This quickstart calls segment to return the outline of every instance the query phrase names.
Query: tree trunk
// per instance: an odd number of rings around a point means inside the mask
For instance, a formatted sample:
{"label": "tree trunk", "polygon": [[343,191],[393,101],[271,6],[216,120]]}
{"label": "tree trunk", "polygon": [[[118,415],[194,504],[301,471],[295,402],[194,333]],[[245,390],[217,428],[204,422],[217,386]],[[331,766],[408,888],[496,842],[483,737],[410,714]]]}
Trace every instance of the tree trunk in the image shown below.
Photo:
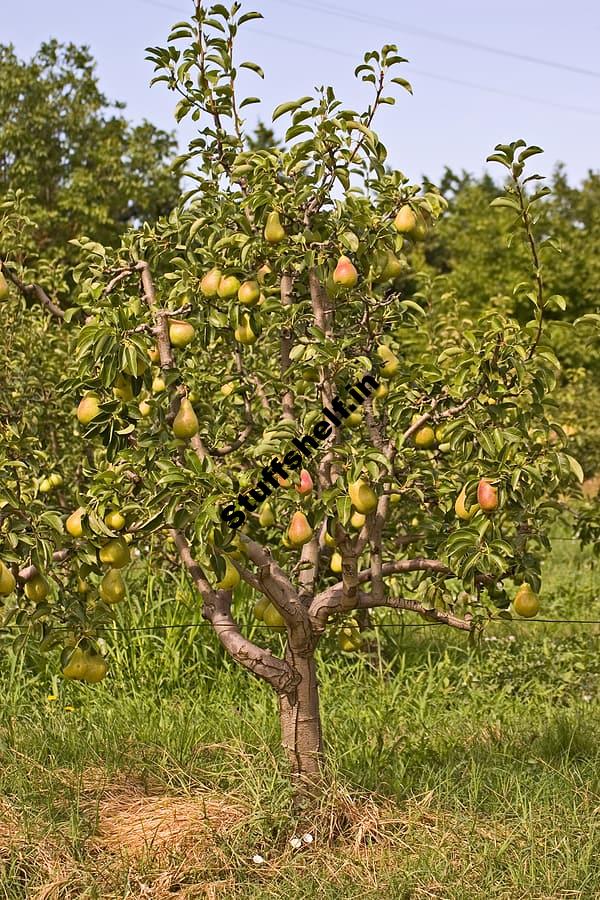
{"label": "tree trunk", "polygon": [[300,680],[292,697],[280,695],[280,714],[282,743],[290,764],[292,776],[295,781],[307,783],[318,781],[322,770],[323,756],[318,688],[314,655],[300,655],[288,646],[286,653],[286,660],[298,673]]}

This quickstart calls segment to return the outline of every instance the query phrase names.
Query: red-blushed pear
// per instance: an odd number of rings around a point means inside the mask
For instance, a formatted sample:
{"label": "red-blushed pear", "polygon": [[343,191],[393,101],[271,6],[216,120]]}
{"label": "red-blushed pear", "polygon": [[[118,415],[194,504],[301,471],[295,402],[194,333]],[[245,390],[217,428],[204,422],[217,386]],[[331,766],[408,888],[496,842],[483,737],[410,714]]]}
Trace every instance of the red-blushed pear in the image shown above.
{"label": "red-blushed pear", "polygon": [[85,508],[80,507],[68,516],[65,525],[66,530],[73,538],[78,538],[82,537],[83,533],[82,518],[85,512]]}
{"label": "red-blushed pear", "polygon": [[528,583],[524,583],[516,592],[513,602],[514,609],[517,614],[522,617],[529,618],[536,616],[540,608],[540,603],[539,598]]}
{"label": "red-blushed pear", "polygon": [[394,220],[394,228],[400,233],[405,234],[409,234],[413,231],[417,224],[417,216],[410,206],[404,205],[399,210]]}
{"label": "red-blushed pear", "polygon": [[0,301],[3,301],[8,298],[9,290],[8,283],[2,271],[0,269]]}
{"label": "red-blushed pear", "polygon": [[272,508],[268,502],[265,502],[262,506],[259,513],[259,524],[263,527],[269,527],[275,524],[275,519]]}
{"label": "red-blushed pear", "polygon": [[201,292],[205,297],[212,298],[216,297],[222,277],[222,272],[217,268],[213,268],[205,274],[201,280],[200,287]]}
{"label": "red-blushed pear", "polygon": [[348,491],[351,501],[357,512],[367,515],[374,511],[377,506],[377,496],[369,484],[364,479],[360,478],[349,485]]}
{"label": "red-blushed pear", "polygon": [[377,347],[377,353],[382,362],[382,364],[379,369],[380,376],[388,378],[392,377],[397,373],[399,366],[399,360],[387,344],[382,344]]}
{"label": "red-blushed pear", "polygon": [[454,508],[458,518],[464,521],[469,521],[473,516],[479,507],[477,503],[472,505],[468,509],[466,505],[466,484],[460,492],[455,501]]}
{"label": "red-blushed pear", "polygon": [[98,396],[96,394],[89,392],[82,398],[77,408],[77,418],[80,423],[87,426],[100,412],[100,408]]}
{"label": "red-blushed pear", "polygon": [[169,327],[169,336],[171,344],[175,347],[180,349],[186,347],[193,339],[195,335],[195,328],[191,323],[181,320],[171,319]]}
{"label": "red-blushed pear", "polygon": [[24,591],[27,598],[33,602],[40,603],[48,596],[49,590],[48,584],[44,577],[39,573],[25,583]]}
{"label": "red-blushed pear", "polygon": [[240,583],[240,576],[238,570],[231,562],[229,558],[226,558],[226,565],[225,572],[221,580],[216,585],[217,589],[231,591]]}
{"label": "red-blushed pear", "polygon": [[130,562],[130,551],[127,542],[121,537],[109,540],[99,551],[99,558],[101,563],[111,566],[111,568],[116,569],[122,568]]}
{"label": "red-blushed pear", "polygon": [[188,440],[197,435],[199,430],[199,423],[190,400],[185,396],[181,401],[179,409],[176,415],[172,426],[175,437],[181,440]]}
{"label": "red-blushed pear", "polygon": [[310,474],[306,469],[302,469],[300,473],[300,483],[296,486],[296,490],[301,496],[305,496],[311,493],[313,489],[313,482],[312,478]]}
{"label": "red-blushed pear", "polygon": [[0,560],[0,596],[7,596],[15,590],[16,585],[16,581],[14,576],[8,567]]}
{"label": "red-blushed pear", "polygon": [[298,547],[304,545],[313,538],[313,531],[304,513],[300,511],[296,511],[293,515],[287,534],[289,540],[292,546]]}
{"label": "red-blushed pear", "polygon": [[99,595],[104,602],[110,604],[115,604],[123,601],[125,597],[125,584],[121,575],[117,568],[111,568],[105,575],[99,585]]}
{"label": "red-blushed pear", "polygon": [[235,276],[231,275],[229,276],[223,276],[220,280],[217,292],[219,299],[230,299],[236,297],[240,288],[240,280]]}
{"label": "red-blushed pear", "polygon": [[351,261],[346,255],[341,255],[339,259],[332,277],[335,284],[346,289],[352,288],[357,284],[358,278],[358,273],[355,267]]}
{"label": "red-blushed pear", "polygon": [[240,303],[246,306],[255,306],[258,302],[260,298],[260,287],[257,281],[246,281],[240,285],[238,292],[238,299]]}
{"label": "red-blushed pear", "polygon": [[480,508],[486,512],[491,512],[496,510],[499,505],[498,491],[496,487],[490,483],[490,479],[486,478],[482,478],[479,482],[477,489],[477,500]]}
{"label": "red-blushed pear", "polygon": [[286,234],[285,230],[281,224],[279,212],[273,210],[268,216],[264,231],[264,236],[266,241],[273,244],[281,242],[285,238]]}

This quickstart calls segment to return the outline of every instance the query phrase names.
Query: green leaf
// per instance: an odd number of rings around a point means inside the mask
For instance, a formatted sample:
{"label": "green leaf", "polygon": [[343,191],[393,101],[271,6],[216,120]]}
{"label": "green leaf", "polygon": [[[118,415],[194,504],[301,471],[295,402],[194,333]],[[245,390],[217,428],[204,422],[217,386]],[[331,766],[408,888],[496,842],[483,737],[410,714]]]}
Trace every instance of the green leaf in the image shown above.
{"label": "green leaf", "polygon": [[314,98],[307,96],[295,101],[288,101],[277,106],[272,115],[272,121],[275,121],[282,116],[297,109]]}
{"label": "green leaf", "polygon": [[258,64],[251,61],[247,61],[240,64],[240,68],[248,69],[256,73],[260,77],[264,80],[264,72],[262,68]]}

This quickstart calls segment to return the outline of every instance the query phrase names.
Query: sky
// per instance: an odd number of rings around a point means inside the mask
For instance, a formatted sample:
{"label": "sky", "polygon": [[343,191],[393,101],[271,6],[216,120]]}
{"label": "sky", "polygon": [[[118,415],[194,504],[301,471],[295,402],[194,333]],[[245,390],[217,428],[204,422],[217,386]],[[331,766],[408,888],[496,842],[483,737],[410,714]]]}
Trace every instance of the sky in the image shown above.
{"label": "sky", "polygon": [[[395,107],[384,107],[374,126],[389,148],[389,162],[416,182],[424,175],[437,182],[447,166],[481,175],[494,145],[520,138],[544,148],[545,156],[536,158],[537,170],[548,175],[559,161],[565,164],[571,181],[577,184],[590,169],[600,169],[600,4],[593,0],[495,0],[430,0],[421,3],[385,0],[243,0],[243,10],[258,9],[266,18],[245,26],[240,39],[238,60],[254,60],[265,69],[265,83],[249,72],[241,83],[247,94],[263,96],[262,105],[248,107],[248,121],[270,121],[273,108],[281,102],[312,93],[315,86],[332,84],[346,107],[362,110],[369,101],[369,86],[356,81],[352,73],[365,51],[393,42],[410,62],[401,72],[413,85],[414,97],[400,91]],[[107,97],[127,103],[126,115],[135,122],[146,118],[166,130],[174,130],[184,148],[198,126],[184,122],[176,126],[172,115],[176,97],[161,84],[149,89],[152,67],[145,59],[145,47],[164,45],[171,24],[186,17],[192,7],[191,0],[23,0],[7,0],[1,16],[0,43],[12,43],[20,57],[29,59],[41,42],[51,37],[88,45],[97,60],[100,85]]]}

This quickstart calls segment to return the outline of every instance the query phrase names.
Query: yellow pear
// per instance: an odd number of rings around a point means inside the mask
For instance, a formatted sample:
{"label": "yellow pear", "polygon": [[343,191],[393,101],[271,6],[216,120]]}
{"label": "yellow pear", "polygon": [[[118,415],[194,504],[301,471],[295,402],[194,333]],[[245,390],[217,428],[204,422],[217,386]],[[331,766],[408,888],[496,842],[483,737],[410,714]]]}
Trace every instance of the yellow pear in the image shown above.
{"label": "yellow pear", "polygon": [[286,233],[281,223],[279,214],[277,211],[273,211],[268,215],[264,233],[265,240],[270,243],[279,243],[285,238]]}
{"label": "yellow pear", "polygon": [[237,277],[233,276],[223,276],[220,281],[217,293],[220,299],[229,299],[236,297],[241,286]]}
{"label": "yellow pear", "polygon": [[226,567],[224,576],[216,585],[217,588],[221,590],[225,590],[229,591],[234,589],[240,582],[240,576],[236,567],[232,564],[228,558],[226,560]]}
{"label": "yellow pear", "polygon": [[257,281],[245,281],[240,287],[238,291],[238,299],[241,304],[248,306],[253,306],[257,304],[260,298],[260,287]]}
{"label": "yellow pear", "polygon": [[123,601],[125,597],[125,584],[120,572],[117,568],[111,568],[104,576],[99,586],[99,594],[102,600],[109,604],[115,604]]}
{"label": "yellow pear", "polygon": [[418,448],[427,450],[432,449],[436,446],[435,430],[429,426],[423,426],[413,436],[414,445]]}
{"label": "yellow pear", "polygon": [[354,287],[357,283],[358,279],[358,273],[355,267],[351,261],[347,256],[343,255],[339,259],[336,267],[333,273],[332,277],[334,284],[347,289]]}
{"label": "yellow pear", "polygon": [[117,376],[113,389],[113,394],[115,398],[120,399],[124,402],[130,402],[133,398],[133,391],[131,381],[129,377],[122,373]]}
{"label": "yellow pear", "polygon": [[534,592],[529,584],[524,583],[518,590],[513,601],[514,610],[520,617],[531,618],[536,616],[539,611],[540,607],[539,597]]}
{"label": "yellow pear", "polygon": [[213,268],[204,275],[201,281],[200,286],[201,293],[205,296],[211,298],[217,296],[219,286],[221,281],[222,275],[221,271],[217,268]]}
{"label": "yellow pear", "polygon": [[130,552],[128,544],[121,537],[109,540],[99,551],[99,558],[102,563],[110,566],[114,569],[118,569],[122,568],[130,562]]}
{"label": "yellow pear", "polygon": [[280,629],[285,628],[285,621],[283,617],[273,604],[270,602],[263,612],[263,622],[270,627]]}
{"label": "yellow pear", "polygon": [[81,400],[77,408],[77,418],[81,424],[86,425],[90,423],[100,412],[100,408],[98,398],[96,394],[89,392]]}
{"label": "yellow pear", "polygon": [[391,493],[390,498],[390,503],[391,505],[395,505],[399,503],[401,499],[401,495],[398,493]]}
{"label": "yellow pear", "polygon": [[162,376],[158,375],[154,377],[152,384],[152,392],[156,394],[163,393],[166,389],[166,384]]}
{"label": "yellow pear", "polygon": [[262,527],[267,527],[272,526],[275,522],[273,511],[269,503],[267,502],[262,505],[259,515],[259,522]]}
{"label": "yellow pear", "polygon": [[335,548],[337,545],[336,541],[332,535],[331,535],[327,529],[324,534],[324,541],[325,545],[331,548]]}
{"label": "yellow pear", "polygon": [[8,283],[2,271],[0,269],[0,301],[4,301],[9,295],[9,290]]}
{"label": "yellow pear", "polygon": [[160,362],[160,353],[158,347],[154,347],[147,350],[149,358],[152,363],[157,364]]}
{"label": "yellow pear", "polygon": [[28,599],[36,603],[40,603],[47,597],[49,590],[48,584],[43,576],[39,573],[25,583],[24,593]]}
{"label": "yellow pear", "polygon": [[199,423],[191,403],[187,397],[183,397],[178,411],[173,422],[173,434],[179,439],[186,440],[191,438],[198,434],[199,428]]}
{"label": "yellow pear", "polygon": [[348,490],[349,495],[353,505],[358,512],[367,515],[374,511],[377,506],[377,497],[372,488],[362,479],[358,479],[357,481],[350,484]]}
{"label": "yellow pear", "polygon": [[354,411],[344,420],[344,424],[351,427],[356,427],[361,424],[363,420],[363,416],[361,411]]}
{"label": "yellow pear", "polygon": [[389,392],[389,390],[386,384],[382,382],[373,392],[373,397],[378,399],[382,399],[386,397]]}
{"label": "yellow pear", "polygon": [[253,610],[254,615],[259,621],[263,621],[264,613],[266,609],[270,604],[270,600],[266,597],[262,597],[258,599],[254,605]]}
{"label": "yellow pear", "polygon": [[52,481],[48,478],[43,478],[39,485],[39,489],[40,493],[48,493],[53,490],[53,486]]}
{"label": "yellow pear", "polygon": [[223,384],[220,388],[220,393],[227,397],[231,395],[235,389],[236,386],[234,382],[230,382]]}
{"label": "yellow pear", "polygon": [[141,417],[145,418],[151,415],[152,411],[152,406],[145,400],[141,400],[138,407]]}
{"label": "yellow pear", "polygon": [[12,593],[16,586],[16,581],[14,575],[2,561],[0,561],[0,596],[6,596]]}
{"label": "yellow pear", "polygon": [[85,512],[85,508],[81,507],[72,513],[67,519],[65,525],[66,530],[72,537],[79,538],[81,537],[83,533],[82,518]]}
{"label": "yellow pear", "polygon": [[338,645],[341,650],[345,652],[354,652],[360,649],[361,645],[361,636],[357,624],[353,627],[345,626],[338,635]]}
{"label": "yellow pear", "polygon": [[304,513],[300,511],[296,511],[293,515],[290,525],[288,529],[287,536],[292,546],[301,546],[310,541],[313,535],[313,531]]}
{"label": "yellow pear", "polygon": [[123,529],[126,522],[125,518],[119,510],[111,510],[105,517],[104,521],[108,528],[114,531],[119,531]]}
{"label": "yellow pear", "polygon": [[351,527],[356,530],[360,530],[364,525],[366,521],[366,517],[362,513],[354,512],[350,520]]}
{"label": "yellow pear", "polygon": [[336,550],[332,555],[330,563],[330,568],[333,573],[339,574],[342,572],[342,568],[343,562],[341,554]]}
{"label": "yellow pear", "polygon": [[172,345],[177,348],[183,348],[190,344],[195,335],[195,328],[191,323],[171,318],[169,328],[169,338]]}
{"label": "yellow pear", "polygon": [[234,336],[236,340],[243,344],[249,345],[255,343],[257,339],[256,335],[253,331],[248,316],[246,314],[234,332]]}
{"label": "yellow pear", "polygon": [[59,487],[63,485],[64,481],[62,477],[59,473],[53,473],[48,477],[53,487],[55,488]]}
{"label": "yellow pear", "polygon": [[399,366],[399,360],[387,344],[383,344],[377,347],[377,353],[382,361],[379,371],[382,376],[389,378],[397,373]]}
{"label": "yellow pear", "polygon": [[410,206],[406,205],[403,205],[398,212],[394,221],[394,226],[398,232],[402,233],[409,234],[414,230],[417,224],[417,216]]}
{"label": "yellow pear", "polygon": [[464,521],[469,521],[478,509],[478,503],[471,505],[467,510],[466,503],[466,486],[465,484],[456,499],[454,506],[457,517]]}

